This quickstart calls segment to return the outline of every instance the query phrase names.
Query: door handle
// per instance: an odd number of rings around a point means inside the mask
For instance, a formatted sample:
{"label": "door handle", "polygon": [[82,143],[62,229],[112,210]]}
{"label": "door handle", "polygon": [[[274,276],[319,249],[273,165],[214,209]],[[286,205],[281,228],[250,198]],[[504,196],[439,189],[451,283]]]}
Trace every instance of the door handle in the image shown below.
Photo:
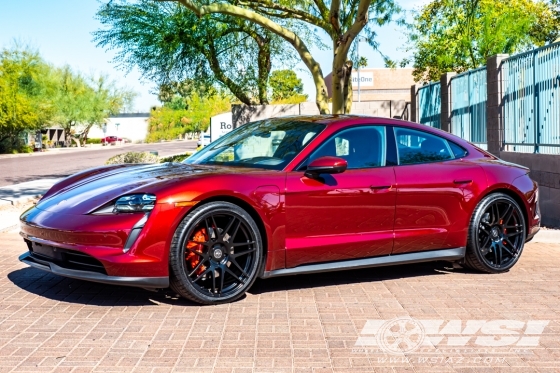
{"label": "door handle", "polygon": [[378,186],[372,185],[371,184],[370,189],[374,190],[391,189],[392,186],[390,185]]}
{"label": "door handle", "polygon": [[472,180],[454,180],[454,183],[457,184],[468,184],[472,183]]}

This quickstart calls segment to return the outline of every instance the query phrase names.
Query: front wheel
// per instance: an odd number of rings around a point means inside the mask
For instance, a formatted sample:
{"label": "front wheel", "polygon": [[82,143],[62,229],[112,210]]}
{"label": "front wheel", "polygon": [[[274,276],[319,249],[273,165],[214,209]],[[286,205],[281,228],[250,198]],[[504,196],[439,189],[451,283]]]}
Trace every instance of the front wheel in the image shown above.
{"label": "front wheel", "polygon": [[225,202],[211,202],[194,210],[187,215],[178,227],[173,238],[170,253],[170,287],[181,296],[202,304],[217,304],[233,301],[241,297],[250,287],[256,279],[262,260],[262,240],[257,226],[254,220],[247,212],[236,205]]}
{"label": "front wheel", "polygon": [[524,245],[526,233],[524,214],[515,200],[507,195],[499,193],[486,196],[479,202],[472,216],[469,228],[465,264],[472,269],[488,273],[499,273],[507,271],[515,265],[521,255]]}

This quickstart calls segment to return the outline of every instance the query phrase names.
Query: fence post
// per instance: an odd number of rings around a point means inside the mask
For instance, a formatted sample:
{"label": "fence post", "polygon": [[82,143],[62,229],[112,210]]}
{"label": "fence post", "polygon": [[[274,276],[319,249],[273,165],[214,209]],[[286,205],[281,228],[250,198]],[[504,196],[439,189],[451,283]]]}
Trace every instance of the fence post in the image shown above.
{"label": "fence post", "polygon": [[487,103],[486,109],[487,137],[488,151],[496,156],[500,156],[503,144],[503,78],[501,71],[502,60],[506,59],[510,55],[506,54],[498,54],[488,58],[487,63]]}
{"label": "fence post", "polygon": [[419,123],[419,116],[418,107],[419,109],[418,100],[418,91],[420,87],[420,85],[416,84],[411,86],[411,92],[410,90],[411,96],[410,100],[411,104],[411,116],[410,121],[413,122]]}
{"label": "fence post", "polygon": [[441,106],[440,117],[441,129],[447,132],[451,132],[451,99],[452,101],[451,92],[451,87],[450,82],[452,77],[456,75],[456,72],[448,72],[441,75],[440,84],[441,82]]}

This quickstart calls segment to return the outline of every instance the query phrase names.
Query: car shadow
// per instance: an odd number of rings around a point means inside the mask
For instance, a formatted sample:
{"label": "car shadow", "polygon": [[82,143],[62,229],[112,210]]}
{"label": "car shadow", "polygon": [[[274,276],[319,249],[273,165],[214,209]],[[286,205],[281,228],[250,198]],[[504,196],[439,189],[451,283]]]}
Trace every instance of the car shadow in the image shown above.
{"label": "car shadow", "polygon": [[[63,302],[101,306],[155,306],[162,304],[181,306],[200,306],[199,304],[179,297],[168,289],[161,291],[151,291],[139,288],[103,284],[62,277],[33,268],[28,267],[13,271],[6,276],[12,283],[21,289],[30,293],[53,300]],[[388,280],[393,280],[401,278],[444,275],[450,272],[464,272],[464,269],[453,269],[451,264],[447,262],[431,262],[416,264],[342,271],[264,279],[258,279],[247,293],[254,295],[281,291],[312,288]]]}
{"label": "car shadow", "polygon": [[53,300],[63,302],[101,306],[156,306],[162,303],[184,306],[198,306],[198,304],[178,297],[169,291],[152,291],[140,288],[104,284],[62,277],[30,267],[10,272],[7,277],[12,283],[21,289],[33,294]]}

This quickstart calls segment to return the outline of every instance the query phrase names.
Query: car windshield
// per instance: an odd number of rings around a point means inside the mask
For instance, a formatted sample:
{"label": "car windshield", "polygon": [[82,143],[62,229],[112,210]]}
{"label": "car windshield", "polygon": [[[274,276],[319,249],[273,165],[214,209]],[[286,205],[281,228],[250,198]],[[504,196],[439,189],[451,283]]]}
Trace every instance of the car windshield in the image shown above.
{"label": "car windshield", "polygon": [[224,165],[231,166],[261,168],[281,170],[320,132],[325,128],[325,124],[282,119],[269,119],[245,124],[219,139],[187,159],[182,163],[193,164]]}

